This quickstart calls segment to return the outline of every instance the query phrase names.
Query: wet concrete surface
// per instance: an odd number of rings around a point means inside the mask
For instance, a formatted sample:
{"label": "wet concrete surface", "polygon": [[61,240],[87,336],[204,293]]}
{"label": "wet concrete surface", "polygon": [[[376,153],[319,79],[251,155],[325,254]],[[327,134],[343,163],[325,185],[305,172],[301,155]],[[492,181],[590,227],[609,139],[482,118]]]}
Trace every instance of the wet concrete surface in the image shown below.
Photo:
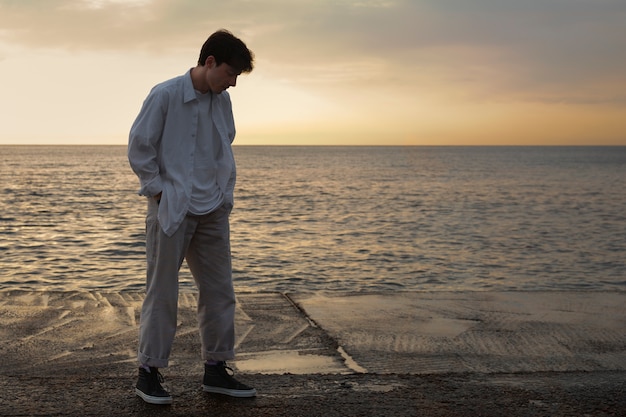
{"label": "wet concrete surface", "polygon": [[200,391],[202,372],[193,293],[180,295],[179,325],[170,368],[162,370],[174,399],[173,406],[151,406],[135,396],[132,388],[136,378],[135,355],[139,309],[143,298],[141,293],[0,291],[0,416],[172,415],[283,416],[626,416],[626,292],[402,292],[391,294],[243,294],[238,297],[237,326],[237,360],[231,363],[239,379],[256,387],[259,394],[255,399],[233,399]]}

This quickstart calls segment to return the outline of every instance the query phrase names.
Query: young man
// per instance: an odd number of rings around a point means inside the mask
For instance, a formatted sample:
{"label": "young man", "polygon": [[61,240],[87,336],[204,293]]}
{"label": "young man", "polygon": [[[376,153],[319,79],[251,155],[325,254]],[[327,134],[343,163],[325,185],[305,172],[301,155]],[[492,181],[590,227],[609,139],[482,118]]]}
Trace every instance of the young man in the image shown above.
{"label": "young man", "polygon": [[227,31],[220,30],[209,37],[202,47],[197,65],[185,74],[156,85],[148,95],[130,131],[128,153],[130,165],[139,178],[141,187],[139,194],[147,197],[146,236],[147,276],[146,293],[141,312],[138,354],[139,370],[136,394],[150,404],[171,404],[172,397],[161,385],[162,377],[158,369],[167,366],[177,325],[178,275],[182,262],[186,260],[198,289],[198,318],[205,369],[203,390],[238,397],[256,396],[256,390],[235,380],[225,362],[234,358],[235,335],[234,331],[235,299],[232,278],[229,227],[229,215],[232,209],[235,180],[235,163],[231,146],[235,133],[230,96],[225,90],[236,85],[237,76],[253,70],[253,55],[243,42]]}

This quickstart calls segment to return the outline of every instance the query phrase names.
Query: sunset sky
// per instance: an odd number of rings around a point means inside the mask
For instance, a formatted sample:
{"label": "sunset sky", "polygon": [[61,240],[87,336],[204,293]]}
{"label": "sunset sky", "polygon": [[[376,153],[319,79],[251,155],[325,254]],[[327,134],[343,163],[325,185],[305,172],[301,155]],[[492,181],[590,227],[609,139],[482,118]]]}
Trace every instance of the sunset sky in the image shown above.
{"label": "sunset sky", "polygon": [[626,0],[133,0],[0,0],[0,144],[126,144],[130,127],[148,91],[154,84],[181,74],[196,64],[201,45],[213,31],[225,27],[243,40],[256,55],[256,68],[251,74],[240,76],[237,87],[230,90],[238,131],[236,144],[245,145],[596,145],[626,145]]}

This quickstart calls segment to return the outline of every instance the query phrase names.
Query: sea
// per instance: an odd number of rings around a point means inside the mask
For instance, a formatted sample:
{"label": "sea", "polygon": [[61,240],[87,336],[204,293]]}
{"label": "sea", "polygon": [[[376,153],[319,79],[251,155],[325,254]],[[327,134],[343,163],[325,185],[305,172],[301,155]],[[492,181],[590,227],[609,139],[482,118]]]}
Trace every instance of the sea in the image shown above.
{"label": "sea", "polygon": [[[265,292],[305,293],[312,292],[338,292],[564,290],[626,291],[626,147],[374,147],[234,146],[238,175],[231,226],[234,283],[238,293]],[[127,163],[125,146],[0,146],[0,289],[62,291],[142,291],[145,280],[145,222],[146,198],[138,195],[139,182]],[[180,273],[180,291],[194,291],[193,280],[185,264]]]}

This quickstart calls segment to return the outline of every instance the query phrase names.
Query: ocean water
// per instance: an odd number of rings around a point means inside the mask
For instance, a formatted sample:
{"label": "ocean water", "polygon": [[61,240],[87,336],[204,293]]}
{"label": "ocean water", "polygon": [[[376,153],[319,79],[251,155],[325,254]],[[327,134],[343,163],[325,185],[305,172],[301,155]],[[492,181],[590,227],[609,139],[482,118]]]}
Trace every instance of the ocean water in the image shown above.
{"label": "ocean water", "polygon": [[[238,170],[235,208],[231,217],[234,281],[238,292],[276,291],[287,292],[341,291],[540,290],[626,290],[626,147],[235,147]],[[144,253],[145,199],[137,195],[138,181],[127,164],[124,146],[0,146],[0,289],[59,290],[142,290],[144,281]],[[193,281],[185,265],[180,277],[182,291],[193,291]]]}

